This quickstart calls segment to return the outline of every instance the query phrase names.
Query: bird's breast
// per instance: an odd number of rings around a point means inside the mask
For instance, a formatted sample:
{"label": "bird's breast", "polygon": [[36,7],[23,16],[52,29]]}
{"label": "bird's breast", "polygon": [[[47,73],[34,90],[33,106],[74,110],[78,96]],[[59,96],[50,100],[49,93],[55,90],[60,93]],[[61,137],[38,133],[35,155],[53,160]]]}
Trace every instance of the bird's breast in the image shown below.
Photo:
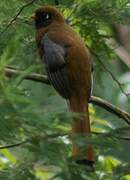
{"label": "bird's breast", "polygon": [[[37,42],[39,42],[41,38],[41,36],[43,36],[47,33],[48,36],[51,40],[65,48],[66,48],[66,54],[64,58],[65,58],[66,66],[70,83],[72,91],[76,93],[77,94],[83,94],[83,96],[86,96],[88,93],[89,88],[90,90],[91,78],[91,61],[90,57],[89,52],[85,46],[84,42],[83,42],[78,33],[77,33],[69,26],[65,24],[63,25],[56,24],[52,24],[48,30],[44,31],[40,31],[39,35],[37,38]],[[41,57],[44,56],[44,50],[40,48],[39,49],[39,53]]]}

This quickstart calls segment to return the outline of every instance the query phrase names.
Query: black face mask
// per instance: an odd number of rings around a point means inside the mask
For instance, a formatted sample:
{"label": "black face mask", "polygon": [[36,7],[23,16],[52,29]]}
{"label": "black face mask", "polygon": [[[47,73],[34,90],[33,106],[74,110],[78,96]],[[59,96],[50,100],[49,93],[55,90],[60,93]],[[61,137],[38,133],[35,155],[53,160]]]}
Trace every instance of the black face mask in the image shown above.
{"label": "black face mask", "polygon": [[39,28],[48,26],[52,21],[52,15],[51,14],[46,12],[38,11],[37,13],[36,11],[35,21],[35,25],[38,30]]}

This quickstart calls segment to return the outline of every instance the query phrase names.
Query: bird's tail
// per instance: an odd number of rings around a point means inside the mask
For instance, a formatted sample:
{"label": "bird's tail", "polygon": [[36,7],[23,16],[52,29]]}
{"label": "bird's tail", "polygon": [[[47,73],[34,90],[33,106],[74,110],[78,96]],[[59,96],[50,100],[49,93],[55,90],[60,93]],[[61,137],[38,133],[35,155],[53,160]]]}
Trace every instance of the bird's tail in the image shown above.
{"label": "bird's tail", "polygon": [[[86,103],[86,99],[80,98],[79,99],[72,97],[70,100],[70,110],[73,112],[80,113],[81,115],[76,117],[75,119],[74,117],[72,128],[72,133],[75,134],[79,134],[90,135],[90,124],[88,108],[88,103]],[[92,146],[90,145],[87,146],[85,151],[83,155],[79,147],[79,146],[74,143],[73,142],[72,152],[72,156],[75,158],[82,156],[86,159],[86,163],[87,161],[90,162],[94,162],[94,154]]]}

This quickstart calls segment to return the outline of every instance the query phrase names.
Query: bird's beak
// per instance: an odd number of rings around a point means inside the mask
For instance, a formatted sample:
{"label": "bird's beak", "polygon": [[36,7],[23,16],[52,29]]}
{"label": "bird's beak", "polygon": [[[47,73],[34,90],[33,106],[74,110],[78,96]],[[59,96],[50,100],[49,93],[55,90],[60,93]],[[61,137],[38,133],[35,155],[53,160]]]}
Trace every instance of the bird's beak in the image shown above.
{"label": "bird's beak", "polygon": [[30,18],[26,19],[25,23],[34,27],[35,27],[35,15],[31,16]]}
{"label": "bird's beak", "polygon": [[35,15],[34,14],[29,18],[32,19],[34,22],[35,20]]}
{"label": "bird's beak", "polygon": [[35,27],[35,15],[33,14],[30,18],[30,24]]}
{"label": "bird's beak", "polygon": [[27,25],[35,27],[35,21],[32,20],[32,19],[28,19],[23,22],[27,24]]}

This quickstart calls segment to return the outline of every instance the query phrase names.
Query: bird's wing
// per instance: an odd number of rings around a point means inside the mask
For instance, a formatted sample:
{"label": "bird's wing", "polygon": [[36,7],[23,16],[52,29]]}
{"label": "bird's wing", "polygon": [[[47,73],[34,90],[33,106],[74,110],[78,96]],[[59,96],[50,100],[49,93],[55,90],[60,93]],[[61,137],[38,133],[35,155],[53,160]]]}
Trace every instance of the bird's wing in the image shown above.
{"label": "bird's wing", "polygon": [[60,45],[56,43],[49,38],[47,34],[43,37],[43,38],[41,42],[41,48],[43,48],[44,53],[43,60],[46,66],[47,71],[49,80],[50,82],[61,96],[67,99],[69,98],[71,94],[71,90],[69,81],[68,74],[66,66],[65,58],[66,54],[66,49]]}

